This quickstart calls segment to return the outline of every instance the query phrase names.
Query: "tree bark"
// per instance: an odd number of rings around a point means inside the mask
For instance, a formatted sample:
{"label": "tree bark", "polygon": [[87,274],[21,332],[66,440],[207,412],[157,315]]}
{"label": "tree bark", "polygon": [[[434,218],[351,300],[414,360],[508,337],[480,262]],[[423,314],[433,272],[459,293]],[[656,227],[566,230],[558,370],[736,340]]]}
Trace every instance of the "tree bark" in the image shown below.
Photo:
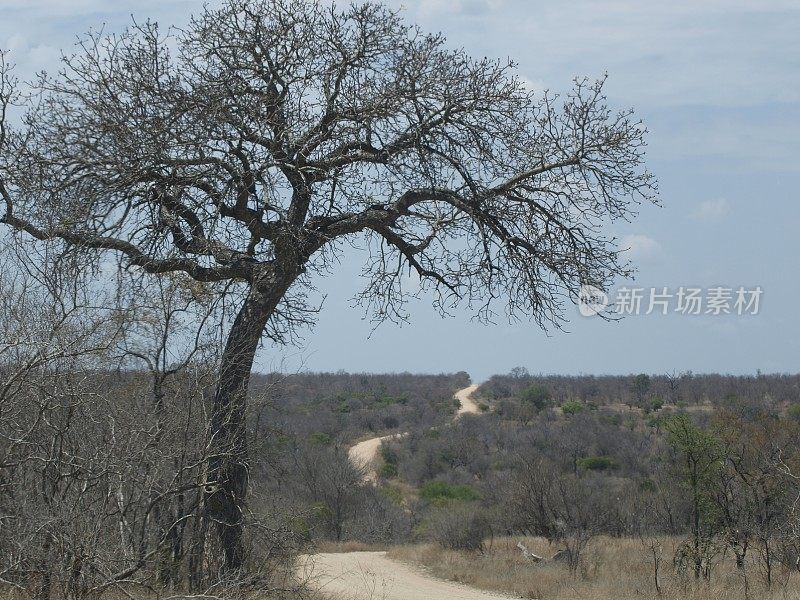
{"label": "tree bark", "polygon": [[230,330],[222,358],[210,426],[210,444],[206,480],[204,492],[205,516],[215,527],[224,554],[225,570],[229,572],[241,569],[244,560],[243,513],[249,480],[246,416],[248,385],[255,355],[267,323],[291,282],[282,282],[276,285],[252,287]]}

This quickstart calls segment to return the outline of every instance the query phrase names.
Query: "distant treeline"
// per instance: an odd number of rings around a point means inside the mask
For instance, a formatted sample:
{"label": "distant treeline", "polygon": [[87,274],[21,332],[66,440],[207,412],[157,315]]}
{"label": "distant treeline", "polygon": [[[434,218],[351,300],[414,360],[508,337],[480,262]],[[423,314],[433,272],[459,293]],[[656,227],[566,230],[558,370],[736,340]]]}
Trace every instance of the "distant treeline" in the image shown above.
{"label": "distant treeline", "polygon": [[265,426],[296,437],[327,436],[333,441],[348,443],[366,435],[376,435],[443,424],[455,411],[454,392],[470,384],[469,374],[463,372],[439,375],[339,373],[263,374],[254,375],[251,384],[252,404],[256,406]]}
{"label": "distant treeline", "polygon": [[494,375],[479,388],[478,395],[486,400],[495,401],[518,396],[522,391],[533,385],[544,386],[555,405],[577,400],[598,405],[618,403],[636,405],[644,399],[659,399],[666,404],[691,405],[710,403],[714,405],[737,398],[769,401],[779,403],[800,402],[800,374],[761,374],[753,376],[713,374],[695,374],[691,372],[649,375],[645,374],[617,375],[533,375],[523,368],[517,368],[507,375]]}

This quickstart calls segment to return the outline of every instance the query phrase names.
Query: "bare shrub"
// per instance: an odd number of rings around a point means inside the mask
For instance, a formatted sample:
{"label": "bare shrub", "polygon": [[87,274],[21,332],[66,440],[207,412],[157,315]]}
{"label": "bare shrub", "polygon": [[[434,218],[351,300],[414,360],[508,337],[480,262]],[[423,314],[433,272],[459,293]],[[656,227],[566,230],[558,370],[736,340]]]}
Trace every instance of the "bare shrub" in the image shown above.
{"label": "bare shrub", "polygon": [[482,513],[481,509],[475,506],[454,505],[441,508],[432,515],[427,523],[426,530],[430,538],[444,548],[450,550],[473,551],[484,551],[484,540],[491,534],[491,528],[488,520]]}

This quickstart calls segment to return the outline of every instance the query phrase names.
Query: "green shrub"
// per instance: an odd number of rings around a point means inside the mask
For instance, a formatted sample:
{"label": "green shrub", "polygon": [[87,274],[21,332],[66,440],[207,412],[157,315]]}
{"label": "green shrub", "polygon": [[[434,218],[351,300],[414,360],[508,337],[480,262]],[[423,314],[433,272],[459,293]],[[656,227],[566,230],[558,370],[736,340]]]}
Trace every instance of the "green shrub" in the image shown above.
{"label": "green shrub", "polygon": [[610,456],[591,456],[578,459],[577,464],[581,468],[593,471],[604,471],[618,468],[617,464]]}
{"label": "green shrub", "polygon": [[295,516],[290,518],[288,521],[288,526],[290,531],[304,540],[310,540],[310,535],[312,528],[308,521],[304,518]]}
{"label": "green shrub", "polygon": [[385,463],[394,464],[398,463],[399,458],[395,450],[390,446],[385,444],[381,444],[380,451],[381,457]]}
{"label": "green shrub", "polygon": [[322,432],[316,432],[309,435],[309,443],[316,445],[330,445],[332,440],[330,435],[326,433]]}
{"label": "green shrub", "polygon": [[561,409],[564,415],[573,415],[578,414],[582,412],[587,408],[585,404],[579,401],[570,401],[562,404]]}
{"label": "green shrub", "polygon": [[409,402],[407,396],[403,395],[399,396],[384,395],[376,399],[377,403],[383,406],[389,406],[395,404],[405,405]]}
{"label": "green shrub", "polygon": [[451,501],[464,502],[479,500],[479,494],[471,487],[467,485],[454,485],[439,481],[429,481],[422,485],[419,492],[420,497],[431,502],[441,504]]}
{"label": "green shrub", "polygon": [[540,411],[550,405],[550,390],[545,386],[540,384],[535,384],[526,388],[520,393],[519,398],[521,401],[532,405]]}
{"label": "green shrub", "polygon": [[324,519],[330,516],[332,512],[329,506],[324,502],[319,501],[312,504],[311,508],[311,512],[312,516],[316,519]]}
{"label": "green shrub", "polygon": [[383,478],[388,479],[398,476],[398,469],[396,463],[384,463],[379,470],[379,476]]}
{"label": "green shrub", "polygon": [[800,404],[792,404],[788,409],[788,413],[789,417],[796,420],[800,420]]}
{"label": "green shrub", "polygon": [[397,489],[397,488],[386,485],[379,488],[379,493],[389,500],[393,505],[397,506],[401,506],[403,501],[403,496],[400,490]]}

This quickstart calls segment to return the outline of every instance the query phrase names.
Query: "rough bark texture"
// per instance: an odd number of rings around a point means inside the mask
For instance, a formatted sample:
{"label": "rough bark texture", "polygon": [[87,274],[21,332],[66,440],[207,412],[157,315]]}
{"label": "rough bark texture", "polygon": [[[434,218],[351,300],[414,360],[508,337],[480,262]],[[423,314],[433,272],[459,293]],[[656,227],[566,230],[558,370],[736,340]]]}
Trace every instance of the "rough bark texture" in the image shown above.
{"label": "rough bark texture", "polygon": [[226,569],[233,570],[241,568],[244,559],[243,534],[244,528],[243,517],[249,478],[246,417],[248,387],[254,359],[268,321],[294,279],[290,276],[259,283],[252,287],[231,327],[221,361],[219,379],[215,393],[210,428],[210,445],[205,492],[205,515],[215,524],[225,556]]}

